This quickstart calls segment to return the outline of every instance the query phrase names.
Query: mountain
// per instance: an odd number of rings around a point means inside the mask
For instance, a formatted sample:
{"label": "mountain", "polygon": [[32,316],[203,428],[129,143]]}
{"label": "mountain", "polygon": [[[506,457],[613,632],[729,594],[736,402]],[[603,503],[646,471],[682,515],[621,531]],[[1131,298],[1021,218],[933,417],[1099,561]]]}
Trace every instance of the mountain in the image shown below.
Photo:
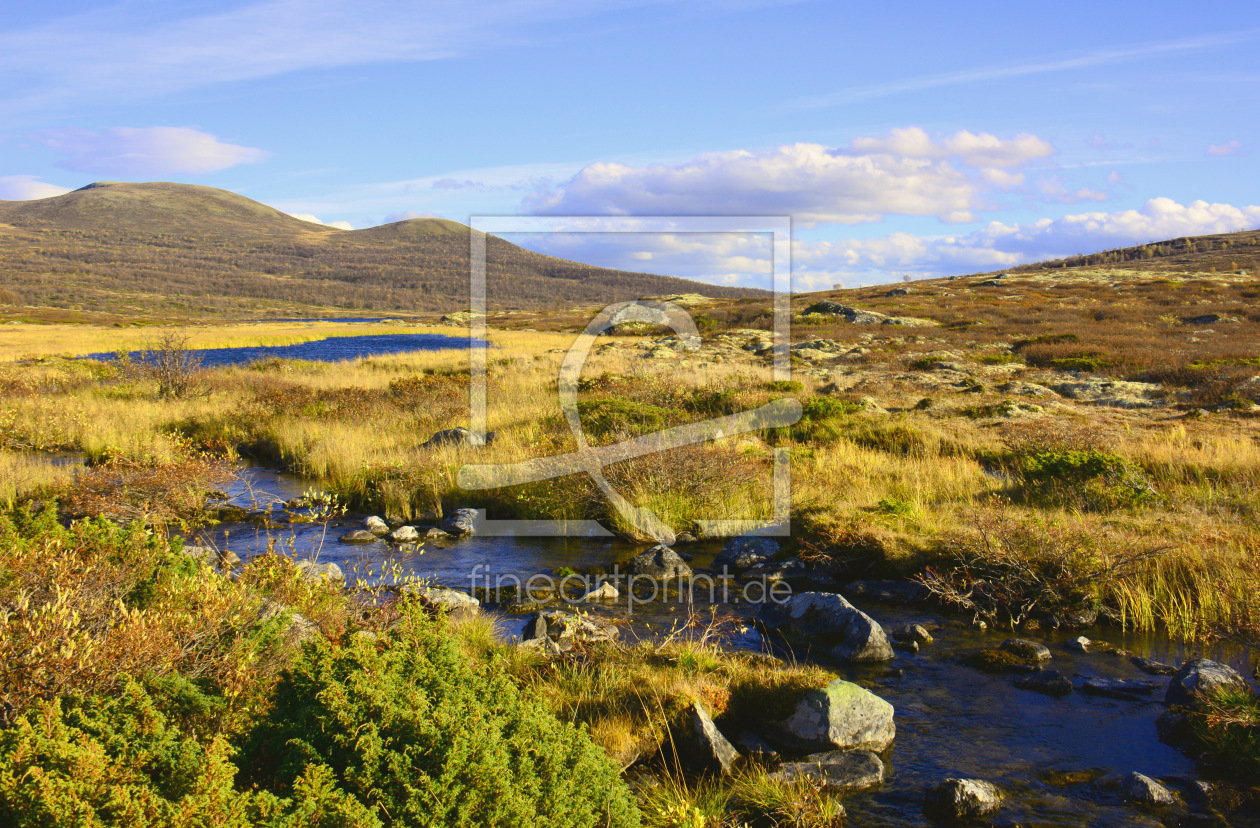
{"label": "mountain", "polygon": [[[145,316],[179,314],[245,316],[272,313],[302,314],[321,309],[385,312],[444,312],[467,307],[469,286],[469,227],[443,219],[414,219],[351,232],[304,221],[237,194],[208,187],[182,184],[99,182],[63,195],[34,201],[0,202],[0,291],[29,305]],[[756,290],[715,286],[661,275],[613,270],[545,256],[491,236],[487,245],[488,304],[493,308],[535,309],[611,302],[658,294],[691,293],[730,299],[764,294]]]}

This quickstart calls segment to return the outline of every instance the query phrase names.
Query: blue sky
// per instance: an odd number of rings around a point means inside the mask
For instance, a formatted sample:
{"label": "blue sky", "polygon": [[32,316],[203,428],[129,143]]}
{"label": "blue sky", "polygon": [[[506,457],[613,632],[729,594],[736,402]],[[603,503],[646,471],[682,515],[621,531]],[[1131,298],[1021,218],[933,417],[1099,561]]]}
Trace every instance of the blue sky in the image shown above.
{"label": "blue sky", "polygon": [[[1260,8],[1253,2],[956,3],[712,2],[537,0],[470,2],[69,2],[50,8],[4,0],[0,28],[0,199],[42,198],[98,180],[170,180],[222,187],[311,219],[355,228],[430,214],[467,222],[472,215],[791,215],[795,223],[794,280],[798,290],[994,269],[1025,261],[1175,236],[1260,227]],[[768,245],[760,237],[547,235],[522,239],[538,249],[586,261],[730,283],[765,284]]]}

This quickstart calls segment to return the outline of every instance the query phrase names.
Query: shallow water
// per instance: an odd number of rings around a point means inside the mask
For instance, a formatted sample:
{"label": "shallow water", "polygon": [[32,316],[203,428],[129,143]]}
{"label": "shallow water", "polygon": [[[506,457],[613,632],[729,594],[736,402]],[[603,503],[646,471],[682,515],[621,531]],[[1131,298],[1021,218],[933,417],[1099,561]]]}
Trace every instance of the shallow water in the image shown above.
{"label": "shallow water", "polygon": [[[432,334],[381,334],[375,335],[332,337],[292,345],[195,349],[189,349],[189,354],[198,359],[203,367],[217,367],[246,364],[272,358],[293,359],[324,362],[344,361],[366,357],[410,352],[461,349],[487,346],[483,340],[471,340],[467,337]],[[95,353],[83,358],[105,361],[115,360],[118,355],[110,353]],[[144,352],[136,351],[128,354],[133,361],[142,361]]]}
{"label": "shallow water", "polygon": [[[982,632],[953,625],[932,610],[860,602],[862,609],[886,626],[912,621],[941,624],[933,642],[916,655],[900,652],[892,663],[865,667],[827,665],[840,676],[867,686],[896,707],[897,738],[885,757],[891,775],[880,789],[845,799],[850,824],[862,826],[917,826],[930,824],[922,814],[923,791],[951,775],[990,779],[1006,791],[1009,803],[997,814],[998,824],[1033,826],[1227,825],[1260,827],[1260,817],[1236,812],[1224,815],[1179,810],[1147,815],[1089,781],[1104,774],[1137,771],[1153,777],[1196,777],[1194,762],[1157,739],[1154,720],[1163,712],[1162,689],[1143,702],[1107,699],[1076,692],[1060,699],[1014,688],[1015,677],[989,675],[957,663],[958,653],[998,645],[1010,632]],[[451,587],[468,588],[470,572],[521,578],[558,568],[611,567],[644,547],[607,539],[477,537],[427,545],[423,552],[398,558],[403,569]],[[1141,672],[1124,657],[1103,653],[1080,654],[1065,649],[1065,640],[1078,634],[1107,641],[1134,654],[1173,664],[1198,653],[1227,662],[1249,675],[1248,653],[1221,648],[1195,653],[1159,634],[1126,634],[1112,627],[1072,632],[1020,633],[1020,637],[1043,642],[1053,651],[1052,667],[1070,676],[1167,681]],[[303,523],[271,533],[295,554],[337,563],[348,572],[399,554],[385,543],[345,546],[336,537],[361,525],[361,517],[340,519],[328,528]],[[689,608],[672,598],[628,609],[624,604],[598,611],[622,619],[628,636],[651,636],[686,618]],[[266,492],[281,501],[301,496],[308,482],[269,470],[252,469],[247,471],[255,492]],[[227,546],[245,558],[266,550],[268,533],[243,525],[228,528]],[[750,624],[742,624],[731,646],[763,651],[767,644]],[[694,555],[693,568],[705,567],[721,545],[678,547]],[[1093,772],[1076,784],[1054,785],[1054,772]],[[747,605],[726,605],[719,612],[747,619]],[[507,630],[518,632],[525,616],[503,615]],[[235,501],[249,507],[244,491],[237,490]],[[224,544],[220,526],[209,539]]]}

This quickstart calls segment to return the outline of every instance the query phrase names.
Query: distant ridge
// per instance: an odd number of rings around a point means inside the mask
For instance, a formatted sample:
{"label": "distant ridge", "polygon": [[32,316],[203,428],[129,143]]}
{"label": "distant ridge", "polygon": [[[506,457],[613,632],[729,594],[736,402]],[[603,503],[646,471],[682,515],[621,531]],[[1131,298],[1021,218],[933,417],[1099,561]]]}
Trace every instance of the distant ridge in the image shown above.
{"label": "distant ridge", "polygon": [[[304,221],[238,194],[204,186],[170,183],[98,182],[60,196],[32,201],[0,201],[0,288],[18,294],[26,305],[123,313],[245,316],[313,307],[382,312],[445,312],[468,307],[469,228],[457,222],[433,218],[413,219],[361,230],[348,231]],[[492,308],[527,309],[596,304],[670,293],[694,293],[720,298],[766,295],[762,291],[716,286],[667,276],[607,269],[541,255],[492,236],[487,245],[488,302]]]}

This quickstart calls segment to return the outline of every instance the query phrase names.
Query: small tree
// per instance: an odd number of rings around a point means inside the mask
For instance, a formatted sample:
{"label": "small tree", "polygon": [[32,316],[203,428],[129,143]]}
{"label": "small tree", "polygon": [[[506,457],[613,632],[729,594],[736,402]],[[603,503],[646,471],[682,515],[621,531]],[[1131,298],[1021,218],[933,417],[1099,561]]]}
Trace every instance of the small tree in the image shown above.
{"label": "small tree", "polygon": [[182,398],[194,395],[199,392],[202,367],[200,358],[188,348],[188,337],[174,332],[168,332],[141,352],[132,367],[141,377],[157,382],[160,398]]}

